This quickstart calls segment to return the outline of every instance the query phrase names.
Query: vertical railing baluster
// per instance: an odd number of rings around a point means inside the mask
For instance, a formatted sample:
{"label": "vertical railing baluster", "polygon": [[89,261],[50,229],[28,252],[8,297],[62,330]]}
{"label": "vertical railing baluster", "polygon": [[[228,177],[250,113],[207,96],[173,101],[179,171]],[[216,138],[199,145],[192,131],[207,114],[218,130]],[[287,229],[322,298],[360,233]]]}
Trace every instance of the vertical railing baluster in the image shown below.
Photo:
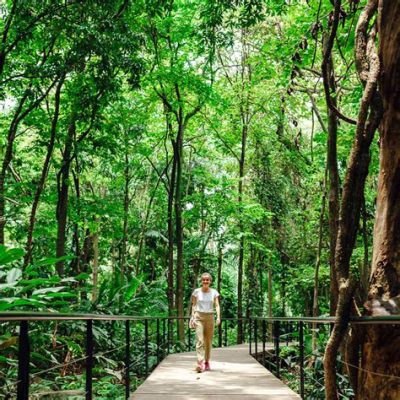
{"label": "vertical railing baluster", "polygon": [[300,321],[299,328],[299,336],[300,356],[300,395],[303,400],[304,398],[304,336],[303,321]]}
{"label": "vertical railing baluster", "polygon": [[289,346],[289,331],[290,333],[289,324],[291,323],[287,322],[286,322],[285,326],[286,330],[285,335],[286,333],[286,345]]}
{"label": "vertical railing baluster", "polygon": [[157,338],[156,336],[157,346],[157,364],[161,363],[160,362],[160,321],[158,317],[156,320],[156,332]]}
{"label": "vertical railing baluster", "polygon": [[254,321],[254,332],[255,346],[255,350],[256,360],[258,356],[258,337],[257,339],[258,333],[258,322],[256,318]]}
{"label": "vertical railing baluster", "polygon": [[[179,343],[179,324],[180,322],[178,318],[176,318],[175,323],[175,327],[176,331],[175,342],[173,339],[172,343]],[[174,339],[174,337],[171,338]]]}
{"label": "vertical railing baluster", "polygon": [[92,379],[93,359],[93,320],[87,320],[86,337],[86,400],[92,400]]}
{"label": "vertical railing baluster", "polygon": [[265,351],[266,333],[266,322],[264,319],[262,322],[262,348],[263,354],[262,358],[264,367],[265,367]]}
{"label": "vertical railing baluster", "polygon": [[162,345],[162,356],[163,360],[165,358],[167,338],[166,335],[167,334],[166,323],[167,320],[164,318],[163,317],[162,336],[163,340]]}
{"label": "vertical railing baluster", "polygon": [[228,343],[228,321],[229,320],[225,319],[225,323],[224,336],[225,336],[224,341],[224,346],[227,347]]}
{"label": "vertical railing baluster", "polygon": [[130,397],[130,321],[126,319],[125,324],[126,348],[125,351],[125,398],[128,400]]}
{"label": "vertical railing baluster", "polygon": [[218,326],[218,347],[222,347],[222,322],[220,322],[220,324]]}
{"label": "vertical railing baluster", "polygon": [[28,326],[28,321],[20,321],[19,339],[18,362],[18,374],[17,397],[18,400],[28,400],[29,396],[29,373],[30,351],[29,337]]}
{"label": "vertical railing baluster", "polygon": [[191,334],[190,319],[188,321],[188,350],[191,351]]}
{"label": "vertical railing baluster", "polygon": [[167,323],[167,354],[170,354],[170,347],[171,331],[171,320],[172,319],[168,318]]}
{"label": "vertical railing baluster", "polygon": [[249,340],[249,353],[251,356],[252,352],[252,336],[251,321],[252,321],[250,317],[248,320],[248,324],[249,330],[248,328]]}
{"label": "vertical railing baluster", "polygon": [[145,376],[147,377],[149,373],[149,338],[148,323],[148,319],[145,319],[145,342]]}
{"label": "vertical railing baluster", "polygon": [[279,352],[280,332],[280,321],[278,320],[279,321],[274,321],[274,329],[275,347],[276,367],[276,375],[279,379],[280,375],[280,363]]}

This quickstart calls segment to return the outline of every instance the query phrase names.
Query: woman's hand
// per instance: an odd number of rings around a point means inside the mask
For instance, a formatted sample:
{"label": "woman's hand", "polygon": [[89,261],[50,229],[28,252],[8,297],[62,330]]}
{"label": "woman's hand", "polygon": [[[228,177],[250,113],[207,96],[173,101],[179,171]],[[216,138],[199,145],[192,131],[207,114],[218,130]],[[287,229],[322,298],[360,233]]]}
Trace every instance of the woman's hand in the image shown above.
{"label": "woman's hand", "polygon": [[216,321],[217,326],[219,326],[221,323],[221,319],[219,318],[217,318]]}

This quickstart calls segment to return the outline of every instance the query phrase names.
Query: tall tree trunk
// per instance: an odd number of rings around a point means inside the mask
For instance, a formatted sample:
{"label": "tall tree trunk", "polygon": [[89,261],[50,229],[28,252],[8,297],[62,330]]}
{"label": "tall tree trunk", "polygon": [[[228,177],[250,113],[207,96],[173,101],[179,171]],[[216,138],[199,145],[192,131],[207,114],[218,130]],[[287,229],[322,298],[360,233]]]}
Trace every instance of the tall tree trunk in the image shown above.
{"label": "tall tree trunk", "polygon": [[48,174],[51,157],[53,152],[59,116],[60,106],[61,89],[64,82],[64,75],[58,83],[55,94],[54,107],[54,112],[51,125],[50,138],[47,148],[47,153],[43,165],[41,174],[35,193],[31,209],[27,237],[27,242],[25,247],[25,251],[23,269],[31,262],[33,239],[34,226],[36,221],[36,214],[40,199],[45,183]]}
{"label": "tall tree trunk", "polygon": [[122,237],[121,251],[120,264],[120,280],[122,286],[126,275],[127,261],[128,225],[128,219],[130,198],[129,194],[130,174],[129,162],[128,149],[128,140],[126,137],[124,161],[125,162],[124,171],[124,201],[123,206],[124,214],[123,218]]}
{"label": "tall tree trunk", "polygon": [[[319,227],[318,240],[316,260],[314,280],[313,305],[313,317],[317,317],[319,314],[318,297],[319,275],[319,270],[321,262],[321,258],[323,239],[323,226],[325,213],[327,192],[326,185],[327,178],[326,174],[327,170],[326,169],[323,185],[323,191],[321,209],[319,219]],[[335,277],[336,281],[336,275]]]}
{"label": "tall tree trunk", "polygon": [[[71,162],[72,161],[71,157],[74,137],[76,128],[74,120],[69,124],[63,155],[63,160],[61,168],[58,175],[58,199],[56,212],[57,224],[56,257],[58,258],[65,255],[66,228],[67,222],[69,189],[69,177]],[[61,277],[64,273],[64,261],[60,261],[56,263],[56,270]]]}
{"label": "tall tree trunk", "polygon": [[152,207],[155,197],[156,196],[158,187],[161,181],[161,176],[160,176],[157,181],[156,185],[153,192],[151,196],[146,210],[146,214],[143,222],[142,225],[139,242],[138,251],[136,262],[136,275],[139,275],[140,270],[140,266],[141,256],[144,248],[145,242],[145,236],[149,219]]}
{"label": "tall tree trunk", "polygon": [[92,276],[92,282],[93,286],[92,291],[92,302],[96,301],[98,297],[98,278],[99,256],[99,234],[97,230],[92,236],[93,252]]}
{"label": "tall tree trunk", "polygon": [[[176,266],[176,305],[178,318],[184,318],[183,279],[184,264],[183,255],[183,226],[182,215],[181,192],[182,179],[183,149],[183,143],[184,127],[182,121],[182,115],[179,119],[178,132],[174,146],[174,153],[176,160],[176,174],[175,197],[174,205],[175,215],[175,231],[177,251]],[[178,337],[180,341],[184,341],[184,321],[180,319],[178,322]]]}
{"label": "tall tree trunk", "polygon": [[[375,132],[381,119],[381,103],[377,88],[377,80],[379,73],[379,62],[375,49],[376,30],[374,26],[370,31],[367,26],[372,19],[376,8],[376,0],[370,0],[360,15],[356,33],[356,58],[360,57],[359,53],[368,60],[366,70],[358,70],[360,78],[364,86],[364,90],[358,115],[356,131],[344,182],[335,255],[335,265],[339,289],[338,304],[335,317],[335,324],[326,348],[324,361],[326,400],[334,400],[338,399],[336,377],[336,358],[339,347],[347,330],[355,285],[350,276],[350,261],[357,235],[364,190],[370,159],[370,146]],[[341,0],[335,0],[334,24],[336,28],[330,38],[330,47],[332,49],[340,14]]]}
{"label": "tall tree trunk", "polygon": [[[321,208],[319,222],[319,226],[318,243],[316,261],[314,279],[313,302],[313,306],[312,317],[319,317],[319,271],[321,262],[321,258],[323,239],[323,226],[325,213],[326,203],[327,190],[326,186],[327,178],[327,169],[326,169],[324,178],[323,187],[323,192]],[[313,324],[312,342],[312,346],[313,352],[317,347],[316,337],[317,329],[317,325]],[[336,281],[336,276],[333,276],[334,280]]]}
{"label": "tall tree trunk", "polygon": [[173,157],[171,174],[170,178],[168,194],[168,208],[167,212],[168,234],[168,274],[167,278],[168,284],[167,294],[169,309],[169,316],[174,315],[175,306],[174,295],[174,225],[173,216],[174,196],[175,190],[176,168],[176,160],[175,155]]}
{"label": "tall tree trunk", "polygon": [[71,263],[71,270],[74,275],[78,275],[81,271],[82,254],[81,250],[79,230],[79,226],[78,221],[82,220],[81,219],[80,206],[80,188],[79,171],[79,167],[77,159],[77,155],[75,153],[76,170],[72,169],[72,173],[74,184],[76,197],[75,198],[76,203],[75,205],[75,209],[77,221],[74,222],[73,239],[72,251],[74,251],[75,257]]}
{"label": "tall tree trunk", "polygon": [[[378,11],[379,47],[379,57],[381,65],[379,84],[383,102],[383,118],[380,127],[380,164],[376,214],[373,243],[372,269],[368,297],[368,308],[369,314],[374,316],[394,314],[399,314],[400,282],[400,238],[399,234],[400,222],[400,82],[400,45],[398,39],[400,35],[400,5],[399,1],[380,0]],[[400,353],[394,350],[400,346],[400,328],[396,325],[369,325],[366,329],[365,341],[362,347],[361,369],[359,373],[358,399],[394,400],[400,398],[400,386],[397,378],[400,374]]]}
{"label": "tall tree trunk", "polygon": [[[327,101],[328,125],[327,160],[327,165],[329,177],[329,215],[330,249],[329,254],[330,276],[330,314],[335,316],[338,294],[338,287],[335,268],[335,253],[338,229],[339,215],[339,178],[337,158],[337,142],[338,120],[337,116],[329,106]],[[326,97],[331,96],[331,103],[337,108],[336,97],[336,86],[334,68],[331,54],[326,54],[328,49],[326,48],[328,39],[327,33],[324,39],[324,58],[322,68],[324,70],[323,77],[327,82],[324,86],[326,91],[329,87],[329,93],[326,93]]]}
{"label": "tall tree trunk", "polygon": [[244,255],[244,248],[245,244],[244,233],[244,225],[242,216],[243,196],[243,185],[245,165],[246,147],[248,128],[247,124],[244,122],[242,127],[241,150],[241,154],[239,162],[239,173],[238,194],[239,216],[239,230],[240,234],[239,249],[238,278],[238,287],[237,291],[238,301],[237,316],[238,320],[237,339],[237,343],[239,344],[243,343],[244,338],[243,325],[243,277]]}

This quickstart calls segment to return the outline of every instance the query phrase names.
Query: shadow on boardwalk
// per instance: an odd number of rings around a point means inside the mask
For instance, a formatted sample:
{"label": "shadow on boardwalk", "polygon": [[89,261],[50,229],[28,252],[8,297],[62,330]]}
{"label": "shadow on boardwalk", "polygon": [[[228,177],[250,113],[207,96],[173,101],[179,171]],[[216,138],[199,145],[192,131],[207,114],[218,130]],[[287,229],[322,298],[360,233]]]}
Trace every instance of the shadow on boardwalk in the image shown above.
{"label": "shadow on boardwalk", "polygon": [[212,370],[202,373],[195,372],[196,358],[194,352],[169,355],[153,372],[132,396],[130,400],[174,400],[201,400],[205,399],[214,400],[226,399],[273,400],[282,400],[301,399],[298,395],[290,389],[248,354],[248,345],[237,345],[213,350],[211,365]]}

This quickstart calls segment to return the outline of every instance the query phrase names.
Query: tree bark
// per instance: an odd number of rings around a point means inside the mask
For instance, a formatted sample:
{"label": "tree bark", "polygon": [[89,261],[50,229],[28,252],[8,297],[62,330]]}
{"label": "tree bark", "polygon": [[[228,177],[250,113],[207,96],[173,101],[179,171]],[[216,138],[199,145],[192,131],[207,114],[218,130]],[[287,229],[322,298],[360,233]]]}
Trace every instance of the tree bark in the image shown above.
{"label": "tree bark", "polygon": [[[56,256],[58,258],[65,255],[65,251],[66,229],[68,209],[69,183],[69,175],[72,158],[71,157],[73,145],[73,139],[75,135],[75,121],[73,121],[69,124],[63,155],[63,160],[61,168],[58,175],[58,197],[56,213],[57,225]],[[63,277],[64,271],[64,261],[60,261],[56,263],[56,269],[59,275]]]}
{"label": "tree bark", "polygon": [[[380,0],[378,9],[379,55],[381,70],[379,85],[383,103],[383,118],[380,127],[380,166],[378,182],[378,191],[373,243],[372,267],[367,305],[368,313],[373,316],[399,314],[400,276],[400,238],[399,234],[400,222],[400,95],[400,48],[398,40],[400,36],[400,5],[399,1]],[[361,368],[359,375],[359,386],[358,399],[391,400],[400,398],[400,385],[397,377],[400,376],[400,353],[393,350],[400,346],[400,328],[396,325],[369,325],[366,329],[365,340],[362,347]]]}
{"label": "tree bark", "polygon": [[[368,69],[365,73],[365,81],[359,71],[364,88],[358,115],[356,131],[344,182],[340,213],[339,225],[335,255],[335,265],[339,290],[338,305],[334,328],[327,345],[324,360],[325,382],[326,396],[327,400],[334,400],[338,399],[336,380],[336,358],[339,347],[346,331],[350,312],[354,287],[350,278],[350,261],[353,249],[355,244],[360,217],[360,211],[363,199],[364,190],[370,159],[369,149],[375,132],[381,119],[381,103],[377,88],[377,80],[379,73],[379,62],[375,50],[375,43],[376,31],[373,26],[369,35],[368,44],[365,48],[368,60]],[[360,19],[367,18],[368,22],[372,18],[376,0],[370,0],[365,9],[360,15]],[[342,6],[340,0],[335,0],[335,11]],[[356,48],[361,44],[356,41]],[[335,25],[339,22],[337,18]],[[367,16],[364,15],[367,9]],[[368,28],[368,23],[364,24]]]}
{"label": "tree bark", "polygon": [[[319,271],[321,262],[321,258],[323,239],[323,226],[325,213],[327,192],[326,184],[327,180],[327,168],[325,172],[323,187],[323,192],[319,223],[318,245],[317,250],[314,279],[313,302],[313,309],[312,313],[313,317],[319,317],[319,303],[318,305],[319,297]],[[316,338],[317,324],[313,324],[312,345],[313,351],[316,350]],[[334,276],[335,282],[336,280],[336,276]]]}
{"label": "tree bark", "polygon": [[173,156],[171,173],[169,181],[168,198],[167,218],[168,230],[168,274],[167,278],[168,284],[167,294],[169,309],[169,315],[172,316],[174,315],[175,306],[174,285],[174,223],[173,219],[174,205],[175,183],[176,177],[176,159],[174,154]]}
{"label": "tree bark", "polygon": [[244,255],[244,247],[245,243],[244,234],[244,227],[242,215],[243,197],[243,185],[245,165],[246,150],[246,146],[248,130],[247,124],[244,122],[242,127],[241,146],[241,153],[239,163],[239,173],[238,194],[239,216],[239,230],[240,234],[239,249],[238,276],[238,287],[237,291],[238,301],[237,316],[238,320],[237,339],[237,343],[239,344],[243,343],[244,337],[242,316],[243,318],[243,277]]}
{"label": "tree bark", "polygon": [[93,252],[92,276],[92,282],[93,286],[92,291],[92,302],[96,301],[98,297],[98,278],[99,256],[99,235],[97,230],[92,236]]}
{"label": "tree bark", "polygon": [[337,107],[336,96],[336,88],[334,68],[332,57],[327,47],[328,36],[325,34],[324,43],[324,54],[322,66],[328,118],[327,164],[329,179],[329,239],[330,245],[329,250],[330,280],[330,314],[335,316],[338,296],[338,286],[336,278],[335,263],[335,251],[338,231],[339,209],[339,185],[340,187],[337,157],[337,141],[338,119],[333,109],[329,107],[329,100],[335,108]]}
{"label": "tree bark", "polygon": [[[182,213],[181,194],[182,179],[183,147],[183,143],[184,127],[182,121],[182,111],[178,123],[178,131],[176,139],[174,143],[174,156],[176,160],[176,173],[175,196],[174,204],[175,218],[175,231],[177,251],[176,264],[176,306],[178,318],[184,318],[183,279],[184,262],[183,257],[183,228]],[[178,337],[180,341],[184,340],[184,320],[179,320],[178,325]]]}

